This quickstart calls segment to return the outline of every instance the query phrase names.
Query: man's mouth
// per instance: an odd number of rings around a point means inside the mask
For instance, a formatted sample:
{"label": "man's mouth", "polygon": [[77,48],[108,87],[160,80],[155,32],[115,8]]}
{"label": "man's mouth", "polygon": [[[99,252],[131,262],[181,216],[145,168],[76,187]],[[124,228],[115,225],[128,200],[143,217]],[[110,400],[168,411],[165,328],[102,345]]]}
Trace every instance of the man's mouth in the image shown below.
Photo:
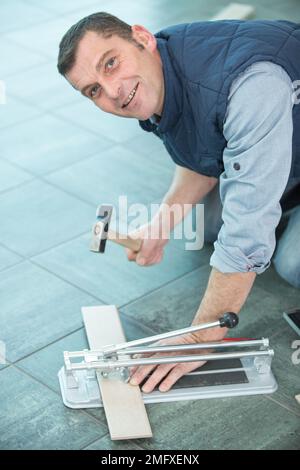
{"label": "man's mouth", "polygon": [[127,107],[134,97],[136,93],[139,83],[137,83],[137,84],[133,90],[131,91],[126,100],[122,106],[122,108],[123,108]]}

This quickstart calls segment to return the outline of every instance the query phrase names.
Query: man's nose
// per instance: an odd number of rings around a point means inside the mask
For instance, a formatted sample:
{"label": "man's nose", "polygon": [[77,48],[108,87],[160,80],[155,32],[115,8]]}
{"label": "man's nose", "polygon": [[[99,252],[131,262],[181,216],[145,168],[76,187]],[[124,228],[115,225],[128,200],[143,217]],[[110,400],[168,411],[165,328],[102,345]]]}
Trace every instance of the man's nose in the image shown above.
{"label": "man's nose", "polygon": [[107,96],[109,98],[113,100],[117,100],[120,99],[121,89],[121,87],[119,83],[115,82],[109,82],[105,84],[104,89]]}

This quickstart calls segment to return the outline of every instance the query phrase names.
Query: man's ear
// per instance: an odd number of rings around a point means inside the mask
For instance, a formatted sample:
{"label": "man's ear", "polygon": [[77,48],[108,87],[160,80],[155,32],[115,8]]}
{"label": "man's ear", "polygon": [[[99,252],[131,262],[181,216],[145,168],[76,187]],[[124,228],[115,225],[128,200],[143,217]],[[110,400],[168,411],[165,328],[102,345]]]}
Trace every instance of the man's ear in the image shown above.
{"label": "man's ear", "polygon": [[157,46],[157,42],[155,36],[149,31],[144,27],[140,25],[134,25],[131,27],[132,31],[132,36],[134,40],[141,44],[146,48],[153,52],[154,51],[156,50]]}

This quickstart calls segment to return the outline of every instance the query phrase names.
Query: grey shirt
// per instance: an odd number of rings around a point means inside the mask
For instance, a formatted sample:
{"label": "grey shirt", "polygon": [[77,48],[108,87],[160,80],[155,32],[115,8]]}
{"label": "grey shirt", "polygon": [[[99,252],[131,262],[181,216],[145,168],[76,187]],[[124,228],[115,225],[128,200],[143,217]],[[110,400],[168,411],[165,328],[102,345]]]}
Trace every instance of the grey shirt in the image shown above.
{"label": "grey shirt", "polygon": [[254,271],[259,274],[268,268],[275,246],[275,230],[281,217],[281,207],[279,202],[288,184],[291,186],[295,183],[289,179],[292,157],[292,138],[293,130],[292,109],[293,105],[292,96],[293,90],[290,78],[283,68],[271,62],[256,62],[239,75],[233,83],[229,94],[227,110],[224,121],[224,135],[228,143],[223,153],[224,171],[220,177],[220,196],[223,207],[222,214],[223,223],[214,246],[214,252],[210,261],[211,266],[224,273]]}

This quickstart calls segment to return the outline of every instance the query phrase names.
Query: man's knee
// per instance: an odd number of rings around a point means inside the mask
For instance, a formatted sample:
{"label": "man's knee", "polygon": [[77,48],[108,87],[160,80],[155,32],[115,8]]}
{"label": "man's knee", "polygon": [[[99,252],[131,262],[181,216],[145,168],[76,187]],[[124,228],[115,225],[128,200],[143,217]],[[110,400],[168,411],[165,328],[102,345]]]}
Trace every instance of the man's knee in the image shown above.
{"label": "man's knee", "polygon": [[286,249],[282,249],[276,253],[273,262],[275,268],[278,274],[291,285],[297,288],[300,288],[300,254],[295,253],[292,247],[286,247]]}
{"label": "man's knee", "polygon": [[300,239],[299,235],[300,231],[300,206],[297,206],[290,214],[287,227],[278,241],[273,261],[275,268],[279,275],[296,288],[300,288]]}

